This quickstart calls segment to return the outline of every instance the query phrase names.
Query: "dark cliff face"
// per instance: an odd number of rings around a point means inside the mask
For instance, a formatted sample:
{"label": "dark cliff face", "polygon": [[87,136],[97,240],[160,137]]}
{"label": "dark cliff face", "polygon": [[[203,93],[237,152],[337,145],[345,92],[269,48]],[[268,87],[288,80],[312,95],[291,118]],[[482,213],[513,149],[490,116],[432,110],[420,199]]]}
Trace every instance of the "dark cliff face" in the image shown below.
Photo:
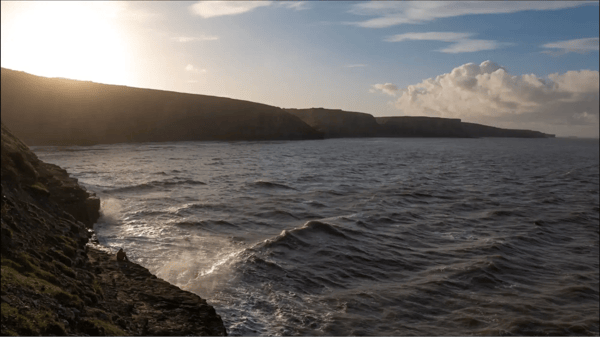
{"label": "dark cliff face", "polygon": [[508,129],[504,129],[488,126],[472,123],[462,123],[462,127],[467,133],[473,137],[501,137],[524,138],[554,138],[556,135],[542,133],[537,131],[527,130]]}
{"label": "dark cliff face", "polygon": [[16,135],[29,145],[85,145],[127,142],[213,140],[274,140],[321,139],[322,135],[296,117],[279,108],[262,104],[225,98],[103,84],[65,79],[39,77],[25,73],[2,68],[1,79],[1,98],[2,120]]}
{"label": "dark cliff face", "polygon": [[59,205],[64,212],[64,216],[80,222],[91,228],[99,217],[100,200],[77,184],[77,180],[70,177],[66,171],[58,166],[40,161],[34,153],[8,130],[2,122],[2,146],[1,161],[2,187],[4,192],[5,183],[11,190],[27,193],[50,205]]}
{"label": "dark cliff face", "polygon": [[443,137],[464,138],[497,137],[544,138],[555,136],[531,130],[516,130],[504,129],[471,123],[465,123],[458,119],[431,117],[403,116],[399,117],[374,117],[370,114],[318,108],[309,109],[287,109],[285,110],[298,117],[315,129],[324,133],[325,138],[354,137]]}
{"label": "dark cliff face", "polygon": [[318,108],[312,108],[310,109],[285,109],[287,111],[303,120],[306,123],[317,130],[323,132],[326,138],[353,137],[374,137],[378,135],[378,124],[372,115],[364,113]]}
{"label": "dark cliff face", "polygon": [[2,176],[1,183],[1,277],[1,335],[42,335],[124,335],[128,334],[141,335],[226,335],[223,322],[214,309],[198,296],[187,292],[156,278],[146,269],[133,263],[116,261],[114,256],[86,246],[92,233],[89,229],[99,216],[100,201],[85,190],[60,167],[42,162],[2,124],[1,161]]}
{"label": "dark cliff face", "polygon": [[380,117],[375,119],[380,125],[378,134],[383,137],[458,137],[467,138],[472,136],[462,128],[461,119],[456,119],[425,117],[418,117],[406,116],[404,117]]}

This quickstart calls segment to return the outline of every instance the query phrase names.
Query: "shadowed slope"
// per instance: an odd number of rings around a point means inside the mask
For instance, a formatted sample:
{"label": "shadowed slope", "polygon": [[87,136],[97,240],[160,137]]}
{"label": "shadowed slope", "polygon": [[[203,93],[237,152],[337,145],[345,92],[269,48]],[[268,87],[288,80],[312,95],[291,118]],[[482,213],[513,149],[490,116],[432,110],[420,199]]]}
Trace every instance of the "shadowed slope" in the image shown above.
{"label": "shadowed slope", "polygon": [[126,142],[212,140],[275,140],[320,139],[322,135],[296,117],[279,108],[262,104],[226,98],[120,86],[56,78],[47,78],[2,68],[1,79],[1,98],[2,120],[19,137],[28,145],[82,145]]}
{"label": "shadowed slope", "polygon": [[352,112],[320,108],[313,108],[309,109],[284,109],[289,113],[293,114],[315,129],[324,133],[326,138],[351,137],[373,137],[377,136],[378,125],[375,119],[372,115],[366,113]]}
{"label": "shadowed slope", "polygon": [[296,116],[315,129],[324,133],[326,138],[350,137],[460,137],[464,138],[497,137],[544,138],[553,136],[536,131],[503,129],[489,126],[463,122],[459,119],[413,116],[387,117],[375,117],[365,113],[319,108],[309,109],[284,109]]}

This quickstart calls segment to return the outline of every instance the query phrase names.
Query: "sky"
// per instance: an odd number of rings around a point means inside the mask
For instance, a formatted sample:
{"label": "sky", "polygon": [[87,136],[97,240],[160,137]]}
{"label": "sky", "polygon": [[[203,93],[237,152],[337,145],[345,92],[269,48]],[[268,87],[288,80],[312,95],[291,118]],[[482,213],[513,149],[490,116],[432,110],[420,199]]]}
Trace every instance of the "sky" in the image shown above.
{"label": "sky", "polygon": [[452,118],[499,127],[536,130],[561,136],[599,137],[599,2],[513,1],[455,2],[387,1],[349,2],[338,1],[232,2],[9,2],[1,1],[1,67],[43,76],[71,78],[96,82],[234,98],[288,108],[320,107],[369,113],[375,116],[427,116]]}

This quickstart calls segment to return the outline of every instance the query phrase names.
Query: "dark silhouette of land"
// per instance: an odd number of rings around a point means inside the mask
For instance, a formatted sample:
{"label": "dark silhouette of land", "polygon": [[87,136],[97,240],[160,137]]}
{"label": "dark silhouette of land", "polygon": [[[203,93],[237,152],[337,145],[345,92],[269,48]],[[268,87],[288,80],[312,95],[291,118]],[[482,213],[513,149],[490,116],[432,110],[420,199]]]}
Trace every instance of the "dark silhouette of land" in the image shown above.
{"label": "dark silhouette of land", "polygon": [[297,118],[276,107],[262,104],[226,98],[138,88],[56,78],[47,78],[2,68],[1,77],[1,102],[2,120],[14,133],[28,145],[84,145],[129,142],[149,142],[211,140],[277,140],[320,139],[324,136]]}
{"label": "dark silhouette of land", "polygon": [[309,109],[285,109],[317,130],[324,133],[326,138],[354,137],[458,137],[465,138],[498,137],[539,138],[546,138],[555,136],[536,131],[505,129],[471,123],[463,122],[459,119],[431,117],[415,117],[411,116],[393,117],[377,117],[364,113],[318,108]]}
{"label": "dark silhouette of land", "polygon": [[220,97],[111,85],[57,78],[46,78],[8,69],[1,68],[1,102],[2,120],[14,133],[28,145],[85,145],[130,142],[150,142],[212,140],[228,141],[237,140],[295,140],[340,137],[516,137],[533,138],[554,137],[537,131],[503,129],[470,123],[464,123],[457,119],[418,117],[374,117],[370,114],[318,108],[306,109],[284,109],[263,104]]}

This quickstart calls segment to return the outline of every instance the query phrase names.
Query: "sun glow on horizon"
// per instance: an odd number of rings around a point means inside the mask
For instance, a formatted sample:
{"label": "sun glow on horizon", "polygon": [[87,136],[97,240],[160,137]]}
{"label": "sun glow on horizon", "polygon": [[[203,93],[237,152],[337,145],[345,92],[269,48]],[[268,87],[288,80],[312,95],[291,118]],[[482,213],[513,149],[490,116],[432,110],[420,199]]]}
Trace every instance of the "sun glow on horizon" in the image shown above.
{"label": "sun glow on horizon", "polygon": [[131,54],[117,23],[113,19],[119,9],[115,7],[110,11],[103,10],[91,3],[67,2],[36,2],[34,3],[19,3],[13,11],[13,15],[9,18],[2,17],[2,67],[24,71],[40,76],[69,78],[111,84],[127,84],[130,79]]}

